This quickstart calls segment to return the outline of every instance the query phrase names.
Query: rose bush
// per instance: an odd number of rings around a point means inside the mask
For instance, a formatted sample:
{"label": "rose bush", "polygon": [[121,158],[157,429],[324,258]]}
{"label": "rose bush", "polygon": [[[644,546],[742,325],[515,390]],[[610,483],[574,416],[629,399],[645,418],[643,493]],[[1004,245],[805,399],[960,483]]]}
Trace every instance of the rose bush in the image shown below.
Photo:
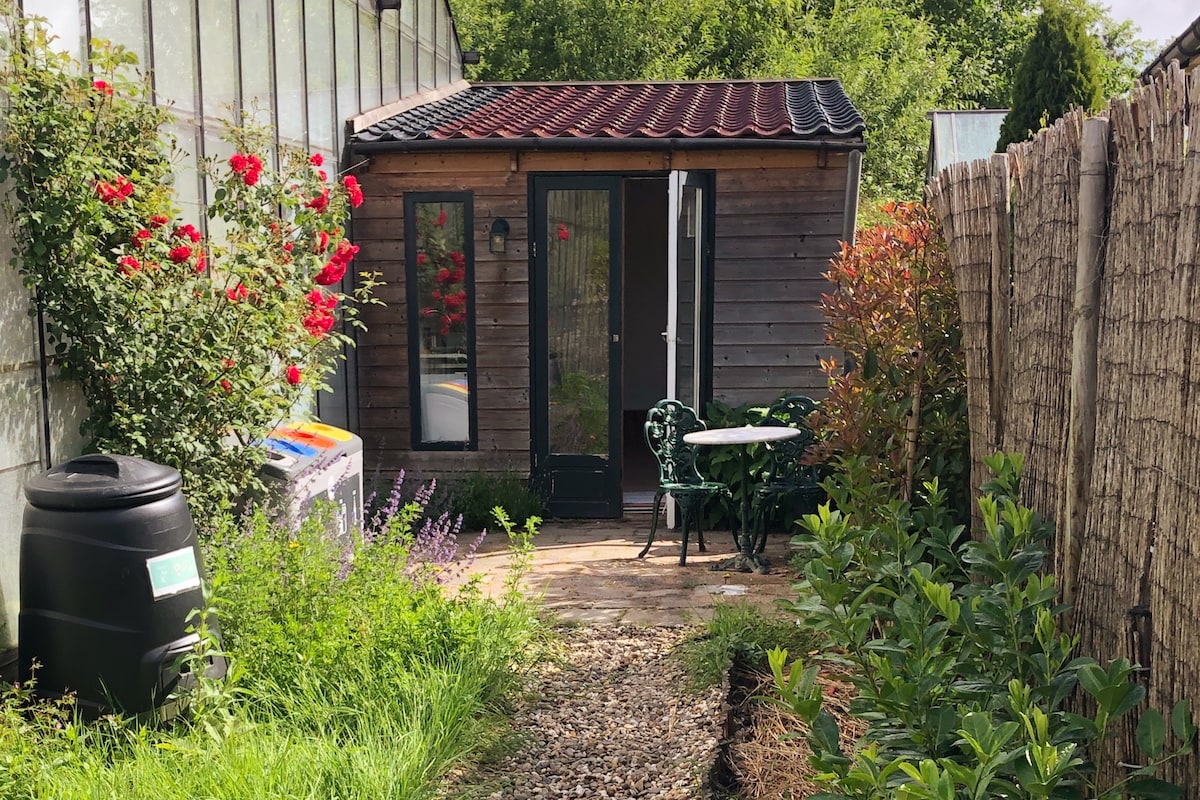
{"label": "rose bush", "polygon": [[351,340],[345,331],[358,324],[356,308],[370,299],[375,277],[361,274],[351,289],[339,290],[358,248],[344,237],[348,208],[363,201],[354,177],[331,183],[319,156],[284,147],[274,168],[272,137],[262,129],[229,129],[225,135],[236,151],[228,160],[207,160],[208,222],[182,220],[172,184],[178,153],[163,127],[175,119],[169,110],[149,104],[146,85],[133,77],[135,58],[121,47],[98,46],[88,71],[51,47],[43,24],[8,13],[9,48],[2,79],[8,110],[0,167],[11,186],[9,217],[15,231],[14,263],[33,292],[61,375],[79,384],[89,409],[81,427],[91,449],[135,455],[176,467],[183,474],[186,493],[198,517],[228,507],[258,486],[262,437],[285,418],[301,414]]}

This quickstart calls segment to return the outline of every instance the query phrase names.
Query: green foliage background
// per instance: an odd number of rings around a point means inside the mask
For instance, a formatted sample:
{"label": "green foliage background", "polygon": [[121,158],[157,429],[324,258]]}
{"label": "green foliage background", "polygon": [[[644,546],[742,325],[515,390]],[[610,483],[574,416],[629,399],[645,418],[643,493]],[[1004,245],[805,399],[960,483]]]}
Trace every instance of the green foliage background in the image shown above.
{"label": "green foliage background", "polygon": [[1056,119],[1075,106],[1096,111],[1102,101],[1098,51],[1094,39],[1089,36],[1084,19],[1076,12],[1056,2],[1048,2],[1038,21],[1035,32],[1016,70],[1010,112],[1004,119],[997,148],[1001,149],[1012,143],[1028,140],[1049,121]]}
{"label": "green foliage background", "polygon": [[[482,62],[467,72],[472,81],[530,81],[832,77],[840,79],[867,123],[868,148],[864,169],[864,194],[877,199],[916,199],[921,191],[929,128],[926,113],[934,109],[1003,108],[1009,104],[1014,73],[1037,21],[1038,0],[450,0],[463,48],[482,52]],[[1081,16],[1103,45],[1099,65],[1104,95],[1118,94],[1129,87],[1150,45],[1138,40],[1130,23],[1117,23],[1098,0],[1063,0]]]}

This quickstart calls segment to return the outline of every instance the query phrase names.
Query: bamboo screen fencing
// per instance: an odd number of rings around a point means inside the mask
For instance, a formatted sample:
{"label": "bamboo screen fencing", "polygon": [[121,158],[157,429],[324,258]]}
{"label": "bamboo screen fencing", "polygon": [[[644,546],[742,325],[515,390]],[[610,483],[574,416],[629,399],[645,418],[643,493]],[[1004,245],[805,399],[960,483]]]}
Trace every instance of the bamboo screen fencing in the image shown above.
{"label": "bamboo screen fencing", "polygon": [[[1200,71],[1187,76],[1174,65],[1150,84],[1110,103],[1107,126],[1073,112],[1030,142],[988,160],[948,167],[929,186],[929,198],[945,226],[962,307],[975,484],[985,473],[980,459],[997,448],[1026,454],[1023,500],[1057,524],[1054,569],[1074,610],[1070,621],[1080,638],[1079,651],[1103,661],[1124,657],[1141,664],[1150,704],[1165,712],[1181,697],[1200,707],[1200,420],[1200,155],[1188,140],[1188,120],[1200,119]],[[1081,145],[1083,126],[1106,131],[1100,150],[1101,189],[1096,214],[1081,214],[1081,166],[1091,163]],[[1138,763],[1131,720],[1107,754],[1109,776],[1120,776],[1119,762]],[[1173,765],[1165,776],[1194,793],[1200,783],[1197,755]]]}

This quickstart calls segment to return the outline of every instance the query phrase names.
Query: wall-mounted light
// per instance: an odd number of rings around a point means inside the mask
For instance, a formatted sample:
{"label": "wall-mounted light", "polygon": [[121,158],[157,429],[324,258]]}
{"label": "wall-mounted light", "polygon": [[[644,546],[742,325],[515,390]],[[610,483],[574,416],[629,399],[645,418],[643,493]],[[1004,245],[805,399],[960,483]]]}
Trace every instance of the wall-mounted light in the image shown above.
{"label": "wall-mounted light", "polygon": [[376,0],[377,11],[381,12],[385,10],[395,10],[400,8],[401,4],[401,0]]}
{"label": "wall-mounted light", "polygon": [[510,226],[506,219],[500,218],[493,222],[490,229],[489,244],[489,251],[494,254],[504,254],[506,251],[506,240],[510,230]]}
{"label": "wall-mounted light", "polygon": [[476,65],[481,63],[481,52],[477,50],[468,50],[462,52],[462,61],[463,65]]}

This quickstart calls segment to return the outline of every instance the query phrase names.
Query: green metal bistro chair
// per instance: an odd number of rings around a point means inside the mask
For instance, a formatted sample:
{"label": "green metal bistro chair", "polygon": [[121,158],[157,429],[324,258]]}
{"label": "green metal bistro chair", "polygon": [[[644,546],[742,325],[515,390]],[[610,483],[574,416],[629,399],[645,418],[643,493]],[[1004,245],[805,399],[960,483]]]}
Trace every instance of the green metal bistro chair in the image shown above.
{"label": "green metal bistro chair", "polygon": [[652,526],[647,543],[637,557],[642,558],[647,554],[655,538],[661,502],[668,493],[674,498],[680,510],[682,533],[682,546],[679,563],[685,566],[690,526],[694,522],[696,527],[699,552],[705,552],[702,524],[704,504],[713,497],[729,497],[729,489],[725,484],[704,480],[696,466],[696,448],[684,442],[683,437],[688,433],[707,428],[693,409],[678,401],[667,399],[658,402],[647,414],[644,430],[646,442],[658,462],[659,472],[659,484],[654,498]]}
{"label": "green metal bistro chair", "polygon": [[781,399],[771,406],[760,425],[794,427],[803,431],[800,436],[770,444],[771,462],[766,477],[754,490],[754,523],[758,536],[755,552],[761,553],[765,548],[768,523],[774,516],[781,502],[787,501],[790,507],[798,513],[813,513],[826,496],[820,485],[822,477],[820,465],[808,462],[808,451],[817,441],[809,422],[810,416],[819,409],[819,405],[807,396],[797,395]]}

